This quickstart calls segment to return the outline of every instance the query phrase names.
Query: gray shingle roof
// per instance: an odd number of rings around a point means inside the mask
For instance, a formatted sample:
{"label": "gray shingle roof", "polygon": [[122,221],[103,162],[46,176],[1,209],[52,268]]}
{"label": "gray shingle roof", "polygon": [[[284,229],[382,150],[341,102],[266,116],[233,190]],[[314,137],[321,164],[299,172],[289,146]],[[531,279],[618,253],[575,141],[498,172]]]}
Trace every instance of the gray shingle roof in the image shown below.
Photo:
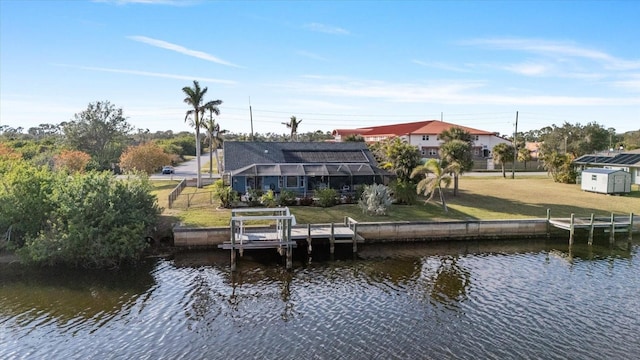
{"label": "gray shingle roof", "polygon": [[225,141],[223,145],[224,149],[224,168],[226,172],[237,170],[254,164],[329,164],[366,163],[373,167],[377,167],[376,161],[365,143],[359,142],[330,143],[326,142],[251,142]]}

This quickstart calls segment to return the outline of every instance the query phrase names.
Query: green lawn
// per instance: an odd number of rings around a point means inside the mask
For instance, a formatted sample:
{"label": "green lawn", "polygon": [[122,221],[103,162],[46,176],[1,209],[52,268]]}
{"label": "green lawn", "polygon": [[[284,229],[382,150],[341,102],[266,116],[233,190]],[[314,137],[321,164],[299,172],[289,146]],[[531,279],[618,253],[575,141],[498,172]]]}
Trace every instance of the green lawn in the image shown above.
{"label": "green lawn", "polygon": [[[454,198],[452,189],[445,189],[445,195],[450,211],[445,214],[440,203],[435,201],[426,204],[422,201],[415,205],[393,205],[387,216],[366,216],[356,204],[340,205],[329,208],[294,206],[290,208],[299,224],[341,222],[348,216],[360,222],[375,221],[422,221],[476,219],[484,220],[500,219],[544,218],[549,208],[553,217],[569,217],[571,213],[581,216],[588,216],[592,213],[599,215],[640,213],[640,190],[637,185],[633,186],[631,194],[623,196],[613,196],[584,192],[575,184],[558,184],[545,177],[518,177],[514,179],[497,177],[479,177],[463,176],[460,180],[460,194]],[[188,194],[194,198],[198,195],[202,200],[199,205],[190,207],[183,206],[167,209],[167,195],[177,185],[176,181],[155,181],[160,206],[165,208],[164,214],[167,220],[193,226],[225,226],[229,225],[230,209],[217,209],[217,204],[209,205],[209,189],[186,188],[181,196],[183,201]]]}

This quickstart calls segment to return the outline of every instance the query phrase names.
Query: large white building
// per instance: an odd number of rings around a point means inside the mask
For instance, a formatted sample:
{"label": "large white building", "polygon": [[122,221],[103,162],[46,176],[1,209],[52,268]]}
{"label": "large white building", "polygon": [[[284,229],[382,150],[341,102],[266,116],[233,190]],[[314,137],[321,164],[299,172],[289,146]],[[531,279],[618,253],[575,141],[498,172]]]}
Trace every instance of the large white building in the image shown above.
{"label": "large white building", "polygon": [[458,127],[470,133],[474,140],[473,145],[473,154],[475,158],[480,159],[491,158],[491,154],[493,147],[500,143],[512,144],[510,141],[498,136],[496,133],[467,127],[436,120],[396,124],[353,129],[336,129],[332,133],[336,142],[340,142],[350,135],[359,135],[363,137],[366,142],[375,142],[391,138],[398,137],[417,147],[424,158],[437,158],[439,149],[442,142],[439,137],[442,132],[453,127]]}

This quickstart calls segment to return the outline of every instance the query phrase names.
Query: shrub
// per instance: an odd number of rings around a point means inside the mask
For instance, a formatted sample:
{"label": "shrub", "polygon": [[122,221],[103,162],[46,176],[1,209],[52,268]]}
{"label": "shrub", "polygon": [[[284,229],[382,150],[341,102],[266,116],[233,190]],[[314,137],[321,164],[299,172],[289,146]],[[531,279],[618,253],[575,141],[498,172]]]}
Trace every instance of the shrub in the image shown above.
{"label": "shrub", "polygon": [[274,190],[268,190],[267,192],[263,194],[260,198],[260,203],[267,207],[274,207],[276,206],[276,202],[275,195],[273,191]]}
{"label": "shrub", "polygon": [[372,184],[374,185],[365,186],[362,196],[358,203],[363,212],[370,215],[385,215],[392,202],[390,192],[388,187],[380,184]]}
{"label": "shrub", "polygon": [[281,191],[277,200],[277,204],[281,206],[291,206],[296,204],[296,195],[293,191],[284,189],[286,190]]}
{"label": "shrub", "polygon": [[309,206],[313,205],[314,201],[312,197],[307,196],[305,197],[300,199],[300,205],[303,206]]}
{"label": "shrub", "polygon": [[224,208],[230,208],[234,206],[238,199],[237,193],[233,190],[231,186],[225,186],[222,179],[218,179],[214,184],[213,189],[213,193],[214,195],[220,203],[220,206]]}
{"label": "shrub", "polygon": [[318,204],[322,207],[331,207],[337,204],[338,193],[335,189],[327,188],[326,189],[316,190],[316,194],[318,198]]}
{"label": "shrub", "polygon": [[146,177],[132,177],[126,180],[119,180],[107,173],[90,172],[86,174],[69,177],[58,176],[49,198],[57,205],[46,215],[46,222],[37,234],[25,236],[25,245],[17,251],[26,262],[44,265],[64,264],[76,267],[105,268],[116,267],[125,262],[130,262],[138,258],[147,245],[145,238],[151,234],[160,213],[155,195],[151,195],[151,185]]}
{"label": "shrub", "polygon": [[246,201],[247,201],[247,205],[251,207],[257,207],[262,205],[261,200],[263,193],[261,190],[251,189],[249,189],[246,194],[247,194]]}
{"label": "shrub", "polygon": [[393,193],[393,197],[397,203],[411,205],[416,203],[417,195],[416,186],[413,182],[407,181],[395,181],[390,184],[390,187]]}

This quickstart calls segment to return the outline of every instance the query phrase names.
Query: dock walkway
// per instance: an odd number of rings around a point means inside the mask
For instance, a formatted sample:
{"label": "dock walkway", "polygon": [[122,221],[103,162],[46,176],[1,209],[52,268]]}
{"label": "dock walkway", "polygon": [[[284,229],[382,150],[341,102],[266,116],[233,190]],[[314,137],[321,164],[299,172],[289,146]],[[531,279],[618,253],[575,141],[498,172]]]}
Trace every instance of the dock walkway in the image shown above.
{"label": "dock walkway", "polygon": [[588,217],[577,217],[572,213],[570,218],[561,218],[551,219],[548,213],[547,220],[550,225],[560,229],[568,230],[570,232],[569,241],[569,245],[573,244],[576,229],[585,229],[589,230],[589,236],[588,243],[590,246],[593,242],[593,237],[595,229],[604,229],[604,231],[609,231],[610,237],[610,242],[615,242],[615,232],[627,232],[630,240],[632,237],[634,218],[634,214],[632,213],[628,216],[616,216],[612,213],[610,217],[597,217],[593,214]]}
{"label": "dock walkway", "polygon": [[[329,239],[331,255],[335,250],[335,243],[352,243],[354,253],[357,252],[357,244],[364,242],[364,238],[357,233],[357,222],[350,218],[345,218],[344,224],[309,224],[305,227],[295,226],[295,217],[291,215],[288,208],[266,209],[262,208],[232,209],[231,224],[231,233],[230,240],[217,246],[222,249],[231,250],[231,268],[235,271],[236,249],[242,257],[245,250],[264,249],[275,249],[282,255],[287,255],[287,268],[291,268],[292,249],[297,247],[299,241],[306,241],[308,253],[312,253],[312,239]],[[257,222],[262,223],[266,222],[276,222],[268,226],[256,229],[246,225]]]}

